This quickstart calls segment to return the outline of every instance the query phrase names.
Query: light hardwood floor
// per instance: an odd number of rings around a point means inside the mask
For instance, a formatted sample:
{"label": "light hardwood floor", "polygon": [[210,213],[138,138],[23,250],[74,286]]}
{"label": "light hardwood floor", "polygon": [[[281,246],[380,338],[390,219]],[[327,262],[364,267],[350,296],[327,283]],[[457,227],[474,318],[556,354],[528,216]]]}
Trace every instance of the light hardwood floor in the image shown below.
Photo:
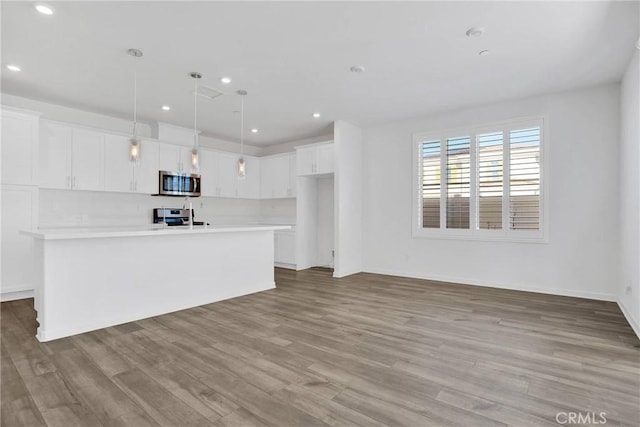
{"label": "light hardwood floor", "polygon": [[34,337],[36,326],[32,300],[1,303],[1,416],[2,426],[166,425],[171,426],[323,426],[328,425],[403,426],[456,425],[462,426],[527,425],[555,425],[558,412],[606,413],[607,425],[640,426],[640,343],[614,303],[366,274],[336,280],[325,270],[297,272],[276,269],[277,289],[41,344]]}

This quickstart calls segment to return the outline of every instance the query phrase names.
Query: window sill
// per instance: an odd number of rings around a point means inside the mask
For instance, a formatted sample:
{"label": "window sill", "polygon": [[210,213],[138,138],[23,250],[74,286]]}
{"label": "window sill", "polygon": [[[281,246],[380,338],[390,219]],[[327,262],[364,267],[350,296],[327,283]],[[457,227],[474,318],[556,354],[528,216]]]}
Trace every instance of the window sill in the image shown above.
{"label": "window sill", "polygon": [[453,240],[469,241],[490,242],[519,243],[548,244],[548,236],[541,233],[521,235],[515,234],[508,235],[501,233],[497,235],[492,235],[489,233],[473,233],[470,231],[464,232],[448,230],[414,230],[411,236],[415,239]]}

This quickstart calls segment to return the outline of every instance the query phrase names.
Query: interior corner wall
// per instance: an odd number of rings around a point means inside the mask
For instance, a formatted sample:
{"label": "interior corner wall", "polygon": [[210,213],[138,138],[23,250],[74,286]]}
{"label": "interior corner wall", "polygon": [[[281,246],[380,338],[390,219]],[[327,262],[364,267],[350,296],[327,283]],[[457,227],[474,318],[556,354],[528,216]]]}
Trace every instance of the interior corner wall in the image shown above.
{"label": "interior corner wall", "polygon": [[640,50],[636,50],[621,83],[621,102],[619,178],[620,182],[619,216],[618,220],[620,228],[620,267],[618,297],[618,302],[637,335],[640,337],[640,189],[640,59]]}
{"label": "interior corner wall", "polygon": [[335,246],[334,277],[342,277],[361,272],[363,264],[363,239],[362,232],[363,198],[363,134],[361,129],[349,123],[337,120],[334,124],[334,140],[335,170],[334,175],[335,207]]}
{"label": "interior corner wall", "polygon": [[[425,117],[366,128],[364,132],[364,271],[403,276],[615,301],[617,292],[618,254],[618,228],[617,223],[618,189],[620,85],[616,83],[453,111]],[[412,238],[412,133],[434,131],[501,122],[514,118],[545,116],[548,155],[547,176],[549,180],[548,206],[549,236],[548,243],[528,243]]]}

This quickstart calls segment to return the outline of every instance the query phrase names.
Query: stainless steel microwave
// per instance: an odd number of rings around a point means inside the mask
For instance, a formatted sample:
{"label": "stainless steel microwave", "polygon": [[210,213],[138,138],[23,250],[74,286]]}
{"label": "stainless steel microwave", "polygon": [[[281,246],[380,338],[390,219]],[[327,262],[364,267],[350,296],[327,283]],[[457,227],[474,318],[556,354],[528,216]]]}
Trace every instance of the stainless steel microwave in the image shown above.
{"label": "stainless steel microwave", "polygon": [[197,174],[182,173],[167,171],[159,171],[159,195],[172,196],[182,196],[199,197],[201,194],[201,176]]}

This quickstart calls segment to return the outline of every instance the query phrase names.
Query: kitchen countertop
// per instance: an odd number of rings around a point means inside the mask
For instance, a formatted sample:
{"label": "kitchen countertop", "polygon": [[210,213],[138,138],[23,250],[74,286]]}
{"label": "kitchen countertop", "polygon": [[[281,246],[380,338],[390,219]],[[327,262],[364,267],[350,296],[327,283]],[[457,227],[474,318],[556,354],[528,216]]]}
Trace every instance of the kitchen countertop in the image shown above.
{"label": "kitchen countertop", "polygon": [[204,226],[194,226],[193,230],[186,226],[173,227],[153,226],[127,227],[106,227],[84,228],[39,229],[35,230],[24,230],[19,233],[36,239],[47,240],[84,239],[104,238],[127,237],[137,237],[166,235],[203,234],[238,232],[289,230],[293,227],[286,225],[230,225],[226,226],[220,225],[211,226],[206,227]]}

